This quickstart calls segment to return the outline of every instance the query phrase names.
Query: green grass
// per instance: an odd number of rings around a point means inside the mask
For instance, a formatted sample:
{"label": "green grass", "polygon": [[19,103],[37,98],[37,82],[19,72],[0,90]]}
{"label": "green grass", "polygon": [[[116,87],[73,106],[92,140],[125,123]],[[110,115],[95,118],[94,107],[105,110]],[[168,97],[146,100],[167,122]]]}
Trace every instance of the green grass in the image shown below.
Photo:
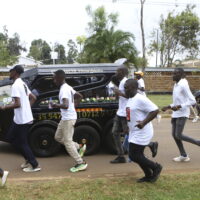
{"label": "green grass", "polygon": [[172,103],[172,95],[148,95],[148,98],[152,101],[160,108],[161,108],[168,105]]}
{"label": "green grass", "polygon": [[7,185],[7,187],[0,189],[0,200],[200,200],[200,192],[199,188],[200,182],[200,173],[192,173],[194,174],[176,175],[165,175],[161,176],[159,180],[155,184],[150,183],[140,184],[136,183],[135,178],[131,176],[127,177],[103,178],[89,179],[71,178],[63,180],[47,182],[37,182],[33,183],[27,182],[17,183],[11,183]]}

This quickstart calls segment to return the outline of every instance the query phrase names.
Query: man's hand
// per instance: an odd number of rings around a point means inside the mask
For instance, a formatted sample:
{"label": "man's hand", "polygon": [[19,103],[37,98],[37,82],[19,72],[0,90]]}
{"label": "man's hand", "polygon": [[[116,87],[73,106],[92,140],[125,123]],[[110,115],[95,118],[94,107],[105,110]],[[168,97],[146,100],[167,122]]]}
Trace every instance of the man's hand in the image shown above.
{"label": "man's hand", "polygon": [[166,106],[161,109],[163,112],[164,112],[172,108],[170,106]]}
{"label": "man's hand", "polygon": [[143,128],[145,125],[143,121],[137,121],[138,124],[134,126],[140,129],[144,129]]}
{"label": "man's hand", "polygon": [[173,111],[177,111],[180,110],[181,106],[179,105],[177,106],[175,106],[171,108]]}

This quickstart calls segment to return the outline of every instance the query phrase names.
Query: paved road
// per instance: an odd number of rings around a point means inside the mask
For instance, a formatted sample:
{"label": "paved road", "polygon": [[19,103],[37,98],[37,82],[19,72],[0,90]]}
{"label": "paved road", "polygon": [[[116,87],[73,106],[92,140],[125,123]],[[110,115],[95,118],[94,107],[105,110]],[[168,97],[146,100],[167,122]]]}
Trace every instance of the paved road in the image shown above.
{"label": "paved road", "polygon": [[[0,159],[1,163],[0,166],[10,171],[10,179],[15,180],[32,180],[57,178],[68,177],[95,177],[108,176],[123,175],[130,174],[134,176],[142,171],[136,166],[138,165],[132,163],[112,165],[108,162],[115,157],[115,156],[104,153],[100,153],[96,155],[85,157],[89,165],[89,167],[87,171],[75,174],[69,173],[68,169],[74,164],[72,159],[68,156],[61,152],[59,156],[48,158],[38,158],[39,161],[42,167],[42,171],[40,172],[31,174],[23,173],[19,167],[23,161],[20,155],[16,154],[11,147],[11,146],[5,143],[0,143]],[[186,149],[191,158],[191,162],[187,163],[174,163],[172,160],[173,157],[178,155],[178,151],[174,141],[173,140],[170,132],[171,130],[170,119],[163,119],[159,125],[156,120],[154,123],[155,135],[154,140],[157,140],[159,143],[159,152],[155,160],[161,163],[164,167],[164,172],[166,173],[171,172],[175,173],[188,171],[193,171],[200,170],[200,147],[191,144],[185,143]],[[191,121],[188,121],[185,130],[185,134],[189,135],[195,138],[200,139],[200,122],[196,123],[192,123]],[[147,156],[151,156],[149,151],[147,148],[146,152]]]}

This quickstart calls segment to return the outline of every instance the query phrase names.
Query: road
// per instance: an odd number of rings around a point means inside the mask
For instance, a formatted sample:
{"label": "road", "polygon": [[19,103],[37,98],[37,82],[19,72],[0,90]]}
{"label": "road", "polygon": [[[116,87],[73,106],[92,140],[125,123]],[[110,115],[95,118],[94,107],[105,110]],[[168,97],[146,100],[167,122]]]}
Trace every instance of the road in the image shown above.
{"label": "road", "polygon": [[[90,156],[85,157],[85,158],[89,165],[87,171],[74,174],[70,173],[68,170],[74,163],[72,159],[63,152],[62,152],[57,156],[49,158],[38,158],[39,161],[42,168],[42,172],[32,173],[24,173],[19,167],[23,161],[22,157],[14,151],[10,145],[5,143],[0,143],[0,158],[1,162],[0,166],[5,169],[10,171],[10,180],[16,181],[23,180],[30,181],[34,180],[59,179],[65,177],[110,177],[114,176],[127,175],[137,176],[141,171],[136,164],[132,163],[120,164],[111,164],[108,162],[116,156],[105,153],[100,153],[96,155]],[[200,170],[200,147],[190,144],[184,142],[186,150],[191,158],[191,162],[187,163],[176,163],[172,161],[172,157],[178,156],[178,150],[172,137],[171,136],[171,128],[170,119],[162,119],[161,123],[157,123],[157,121],[154,121],[154,125],[155,135],[153,140],[159,142],[159,149],[157,157],[154,160],[162,164],[164,168],[163,173],[178,173],[183,172],[196,171]],[[200,122],[196,123],[192,123],[191,120],[188,120],[185,129],[184,133],[200,140]],[[147,156],[150,157],[150,153],[147,147],[146,152]]]}

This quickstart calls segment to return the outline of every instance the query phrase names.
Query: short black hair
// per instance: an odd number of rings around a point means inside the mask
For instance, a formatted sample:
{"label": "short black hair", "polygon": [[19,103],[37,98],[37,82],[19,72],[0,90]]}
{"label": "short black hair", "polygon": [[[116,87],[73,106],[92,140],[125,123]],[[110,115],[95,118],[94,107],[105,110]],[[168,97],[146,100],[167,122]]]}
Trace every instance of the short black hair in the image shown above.
{"label": "short black hair", "polygon": [[120,67],[119,70],[121,70],[124,76],[127,76],[128,74],[128,68],[123,66],[124,67]]}
{"label": "short black hair", "polygon": [[179,73],[182,75],[186,74],[185,73],[184,69],[182,68],[175,68],[175,71],[181,72]]}
{"label": "short black hair", "polygon": [[138,81],[134,79],[130,78],[132,79],[128,79],[126,82],[126,84],[129,84],[133,86],[137,89],[138,87]]}
{"label": "short black hair", "polygon": [[16,74],[22,75],[20,74],[24,73],[24,69],[22,65],[15,65],[11,70],[10,68],[10,73],[11,71],[15,71],[18,73]]}
{"label": "short black hair", "polygon": [[56,70],[58,71],[54,72],[55,75],[62,78],[65,78],[65,72],[62,70]]}

